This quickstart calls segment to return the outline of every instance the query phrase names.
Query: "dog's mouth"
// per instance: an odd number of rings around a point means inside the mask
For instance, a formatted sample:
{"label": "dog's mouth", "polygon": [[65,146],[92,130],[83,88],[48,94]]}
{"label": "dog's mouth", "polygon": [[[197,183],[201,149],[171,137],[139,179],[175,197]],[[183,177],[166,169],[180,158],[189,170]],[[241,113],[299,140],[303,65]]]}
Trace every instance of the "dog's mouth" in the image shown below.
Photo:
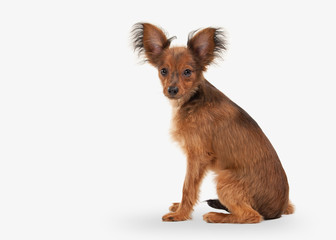
{"label": "dog's mouth", "polygon": [[167,98],[171,100],[177,100],[182,97],[180,96],[174,96],[166,95]]}
{"label": "dog's mouth", "polygon": [[167,91],[164,91],[164,95],[170,100],[176,100],[180,99],[183,95],[179,94],[173,95],[168,94]]}
{"label": "dog's mouth", "polygon": [[172,96],[168,94],[163,94],[170,100],[178,100],[182,98],[184,96],[182,95],[176,95]]}

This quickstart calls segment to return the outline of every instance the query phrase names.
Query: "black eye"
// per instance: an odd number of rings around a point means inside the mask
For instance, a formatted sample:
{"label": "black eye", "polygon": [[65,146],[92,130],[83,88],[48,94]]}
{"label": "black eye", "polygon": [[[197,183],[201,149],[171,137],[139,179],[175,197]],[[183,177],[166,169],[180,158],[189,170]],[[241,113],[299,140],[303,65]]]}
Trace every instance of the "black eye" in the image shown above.
{"label": "black eye", "polygon": [[189,77],[191,75],[192,71],[189,69],[185,69],[183,73],[185,75],[183,76]]}
{"label": "black eye", "polygon": [[165,68],[162,68],[160,71],[160,72],[162,76],[166,76],[168,72],[169,71]]}

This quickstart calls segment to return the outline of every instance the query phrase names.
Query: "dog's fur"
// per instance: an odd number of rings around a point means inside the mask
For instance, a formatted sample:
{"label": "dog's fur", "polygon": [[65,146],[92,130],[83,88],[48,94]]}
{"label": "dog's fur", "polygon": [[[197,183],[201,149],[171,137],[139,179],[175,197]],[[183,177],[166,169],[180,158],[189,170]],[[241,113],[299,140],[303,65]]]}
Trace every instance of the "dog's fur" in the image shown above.
{"label": "dog's fur", "polygon": [[[265,219],[279,218],[283,214],[290,214],[294,212],[294,207],[289,201],[289,188],[286,175],[275,150],[257,123],[241,108],[233,102],[204,78],[203,73],[225,48],[225,43],[223,31],[217,28],[208,28],[198,31],[192,32],[189,36],[187,47],[170,47],[172,38],[168,39],[161,29],[149,23],[139,23],[134,26],[132,33],[134,47],[151,64],[159,70],[159,75],[163,88],[163,92],[170,100],[173,107],[173,123],[171,132],[172,136],[181,146],[187,157],[187,169],[183,189],[183,195],[181,203],[174,203],[170,208],[170,212],[162,217],[163,221],[180,221],[189,219],[197,201],[201,182],[207,171],[212,170],[216,175],[218,200],[209,200],[209,205],[218,208],[227,209],[231,214],[210,212],[203,216],[204,220],[211,223],[257,223]],[[168,87],[177,87],[178,91],[175,95],[169,94]]]}

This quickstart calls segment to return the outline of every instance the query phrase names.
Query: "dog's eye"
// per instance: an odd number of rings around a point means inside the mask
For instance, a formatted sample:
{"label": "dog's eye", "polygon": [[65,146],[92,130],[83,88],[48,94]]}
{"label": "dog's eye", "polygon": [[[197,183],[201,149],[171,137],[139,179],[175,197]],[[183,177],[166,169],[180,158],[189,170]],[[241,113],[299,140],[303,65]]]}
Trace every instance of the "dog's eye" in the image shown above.
{"label": "dog's eye", "polygon": [[189,69],[185,69],[183,73],[185,75],[183,76],[189,77],[191,75],[192,71]]}
{"label": "dog's eye", "polygon": [[160,72],[162,76],[166,76],[168,72],[169,71],[165,68],[162,68],[160,71]]}

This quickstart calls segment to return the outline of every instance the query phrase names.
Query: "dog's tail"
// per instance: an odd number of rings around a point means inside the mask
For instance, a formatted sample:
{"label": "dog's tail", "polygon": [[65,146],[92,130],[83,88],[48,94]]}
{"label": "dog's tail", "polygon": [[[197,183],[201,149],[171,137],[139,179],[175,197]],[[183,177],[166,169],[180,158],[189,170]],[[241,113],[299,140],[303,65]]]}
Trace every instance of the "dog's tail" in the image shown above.
{"label": "dog's tail", "polygon": [[207,204],[211,207],[217,209],[222,209],[229,212],[228,208],[226,206],[222,205],[218,199],[208,199],[210,200],[206,200]]}
{"label": "dog's tail", "polygon": [[292,214],[295,212],[295,206],[289,201],[288,205],[286,209],[283,214],[287,215]]}

